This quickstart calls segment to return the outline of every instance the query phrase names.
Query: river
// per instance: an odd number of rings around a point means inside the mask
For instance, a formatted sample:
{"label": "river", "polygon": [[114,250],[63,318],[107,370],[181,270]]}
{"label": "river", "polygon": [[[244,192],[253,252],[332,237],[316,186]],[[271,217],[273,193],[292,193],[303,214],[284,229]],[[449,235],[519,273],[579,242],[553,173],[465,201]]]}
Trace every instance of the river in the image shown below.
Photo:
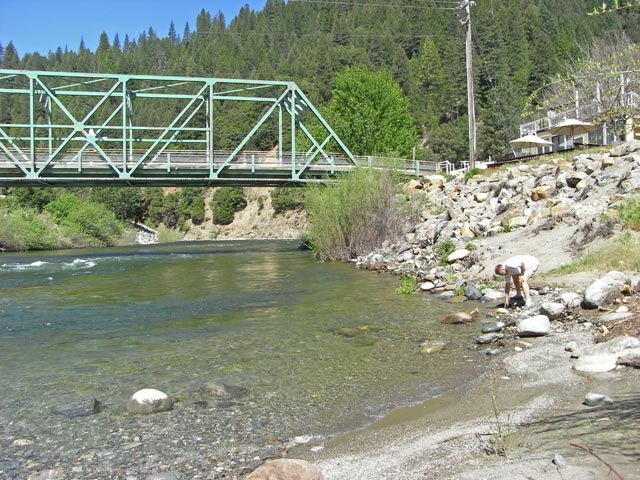
{"label": "river", "polygon": [[[442,325],[438,320],[448,312],[461,309],[432,295],[397,295],[398,277],[359,270],[348,264],[320,263],[296,241],[213,241],[52,252],[1,253],[0,263],[0,477],[19,480],[41,471],[52,470],[62,478],[142,479],[151,472],[172,471],[184,478],[234,478],[269,456],[276,456],[296,437],[321,445],[324,438],[366,426],[392,409],[431,399],[476,376],[486,363],[485,356],[468,348],[478,331],[478,325]],[[128,415],[126,408],[128,398],[140,388],[155,388],[177,398],[173,411],[149,415]],[[438,354],[420,354],[421,341],[447,341],[447,348]],[[89,415],[85,408],[96,398],[100,403],[100,412]],[[222,395],[213,395],[212,383],[220,387]]]}

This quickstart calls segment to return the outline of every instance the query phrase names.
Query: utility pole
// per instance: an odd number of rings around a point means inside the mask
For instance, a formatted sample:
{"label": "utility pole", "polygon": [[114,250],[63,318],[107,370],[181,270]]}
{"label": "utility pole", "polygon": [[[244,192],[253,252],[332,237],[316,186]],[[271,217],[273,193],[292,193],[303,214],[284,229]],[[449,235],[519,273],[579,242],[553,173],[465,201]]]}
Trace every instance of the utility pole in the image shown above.
{"label": "utility pole", "polygon": [[476,147],[476,131],[475,108],[474,96],[473,77],[472,48],[471,31],[471,6],[475,4],[475,0],[463,0],[458,7],[466,10],[466,19],[462,22],[466,27],[466,69],[467,83],[468,105],[469,135],[469,169],[475,168]]}

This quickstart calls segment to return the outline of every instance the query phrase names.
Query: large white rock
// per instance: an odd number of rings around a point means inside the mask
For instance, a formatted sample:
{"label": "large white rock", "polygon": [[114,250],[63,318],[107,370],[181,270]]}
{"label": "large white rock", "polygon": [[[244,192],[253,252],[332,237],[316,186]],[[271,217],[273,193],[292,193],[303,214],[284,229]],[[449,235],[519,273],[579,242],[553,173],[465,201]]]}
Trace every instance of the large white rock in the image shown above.
{"label": "large white rock", "polygon": [[535,316],[523,319],[517,322],[516,326],[519,336],[523,337],[544,336],[549,334],[550,330],[550,319],[545,315],[537,315]]}
{"label": "large white rock", "polygon": [[144,414],[153,413],[171,410],[173,406],[173,399],[163,392],[155,389],[148,389],[142,389],[134,393],[130,399],[127,405],[128,412],[131,414]]}
{"label": "large white rock", "polygon": [[447,259],[448,263],[452,263],[458,260],[465,258],[470,254],[469,250],[462,248],[464,249],[459,249],[453,252],[449,255]]}

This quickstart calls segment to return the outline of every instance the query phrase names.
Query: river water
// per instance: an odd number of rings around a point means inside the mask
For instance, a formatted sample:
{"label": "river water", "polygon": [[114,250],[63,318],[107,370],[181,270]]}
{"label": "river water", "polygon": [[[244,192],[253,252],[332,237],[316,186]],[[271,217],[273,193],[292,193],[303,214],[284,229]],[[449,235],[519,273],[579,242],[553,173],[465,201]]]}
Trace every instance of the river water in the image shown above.
{"label": "river water", "polygon": [[[461,308],[430,295],[397,295],[398,277],[361,271],[348,264],[321,263],[292,241],[211,241],[89,250],[0,254],[0,478],[21,479],[49,469],[62,478],[112,478],[141,479],[152,472],[172,471],[184,478],[231,478],[253,467],[259,459],[278,454],[294,438],[303,436],[320,446],[323,438],[363,427],[394,408],[430,399],[476,376],[486,363],[483,355],[468,348],[478,331],[478,325],[441,325],[439,318]],[[155,388],[177,398],[173,411],[150,415],[127,415],[126,402],[140,388]],[[447,341],[447,349],[437,354],[420,354],[421,341]],[[92,399],[100,401],[100,412],[89,415]],[[211,384],[220,386],[222,395],[213,394]]]}

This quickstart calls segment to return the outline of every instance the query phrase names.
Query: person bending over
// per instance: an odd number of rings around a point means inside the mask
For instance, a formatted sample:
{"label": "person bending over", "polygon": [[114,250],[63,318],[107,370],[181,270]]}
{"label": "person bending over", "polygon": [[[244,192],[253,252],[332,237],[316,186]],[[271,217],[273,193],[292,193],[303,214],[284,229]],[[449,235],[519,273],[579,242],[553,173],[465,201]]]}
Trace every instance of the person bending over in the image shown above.
{"label": "person bending over", "polygon": [[528,281],[538,269],[539,263],[538,259],[530,255],[519,255],[509,258],[504,262],[495,266],[495,274],[505,276],[505,285],[504,290],[505,294],[504,307],[508,309],[510,301],[509,293],[510,291],[510,286],[512,279],[518,295],[522,295],[525,301],[527,307],[531,305],[530,291]]}

